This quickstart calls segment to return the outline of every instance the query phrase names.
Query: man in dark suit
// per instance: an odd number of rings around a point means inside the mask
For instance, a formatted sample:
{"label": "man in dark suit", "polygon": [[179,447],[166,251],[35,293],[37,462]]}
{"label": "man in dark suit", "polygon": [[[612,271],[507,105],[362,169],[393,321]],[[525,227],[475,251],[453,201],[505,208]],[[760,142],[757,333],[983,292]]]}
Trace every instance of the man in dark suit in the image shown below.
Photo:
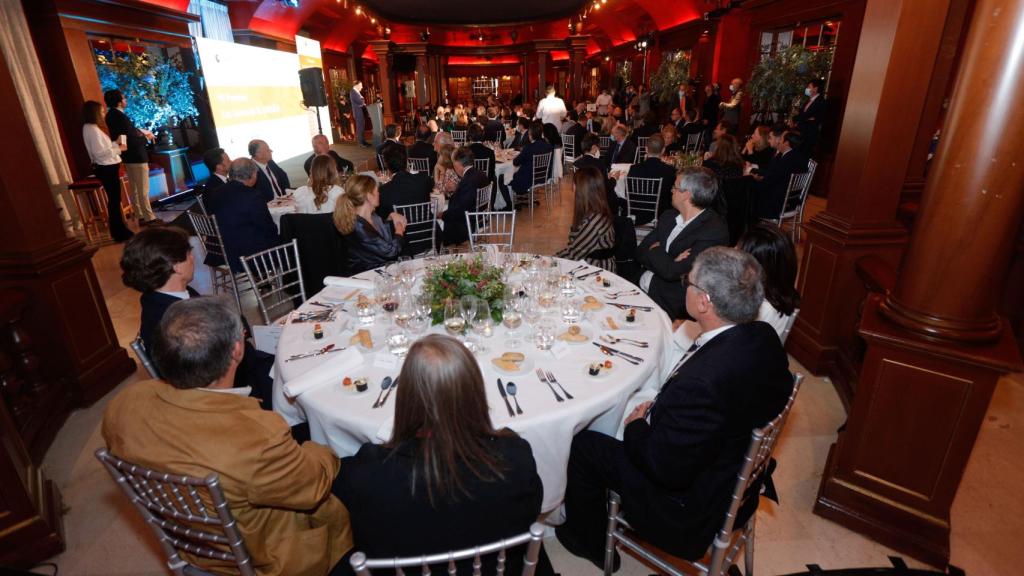
{"label": "man in dark suit", "polygon": [[204,192],[214,190],[228,181],[228,174],[231,160],[226,153],[223,148],[213,148],[205,152],[203,156],[203,162],[211,174],[204,184]]}
{"label": "man in dark suit", "polygon": [[717,179],[710,170],[699,168],[688,168],[680,173],[672,190],[671,203],[673,209],[666,212],[658,219],[656,229],[647,235],[637,249],[637,260],[645,270],[639,281],[640,286],[673,320],[685,317],[684,293],[680,289],[680,281],[690,270],[693,263],[702,251],[713,246],[727,245],[729,241],[728,226],[713,209],[717,198],[718,188]]}
{"label": "man in dark suit", "polygon": [[453,166],[456,173],[461,179],[455,191],[449,199],[447,209],[437,217],[444,223],[441,235],[443,245],[450,245],[459,244],[468,240],[469,234],[466,221],[465,212],[476,211],[476,201],[478,189],[487,186],[488,182],[485,174],[475,169],[473,153],[467,147],[459,147],[453,154]]}
{"label": "man in dark suit", "polygon": [[[699,559],[705,553],[724,518],[753,429],[764,426],[783,411],[793,386],[786,353],[771,326],[755,320],[764,294],[760,279],[761,268],[751,255],[732,248],[716,247],[704,252],[696,261],[686,286],[675,286],[684,295],[688,312],[696,320],[702,332],[678,363],[653,402],[642,402],[626,417],[623,442],[593,431],[583,431],[574,438],[570,454],[565,502],[567,522],[555,530],[559,541],[571,552],[601,566],[604,554],[607,490],[616,491],[622,498],[623,510],[639,536],[668,552],[689,559]],[[742,525],[756,509],[757,496],[741,506],[736,525]]]}
{"label": "man in dark suit", "polygon": [[792,175],[807,172],[808,168],[808,158],[800,149],[802,142],[801,133],[793,131],[785,131],[778,142],[778,152],[769,164],[767,169],[754,175],[757,184],[755,190],[755,205],[756,215],[761,218],[779,219],[785,201],[786,191]]}
{"label": "man in dark suit", "polygon": [[[535,120],[529,124],[528,137],[529,142],[523,147],[518,156],[513,160],[513,164],[518,167],[513,176],[510,187],[516,195],[527,193],[533,185],[534,157],[538,155],[551,153],[554,148],[543,137],[543,125],[539,120]],[[549,162],[554,160],[553,154]]]}
{"label": "man in dark suit", "polygon": [[[206,194],[204,198],[208,212],[216,218],[228,257],[230,267],[233,272],[238,273],[244,271],[240,258],[277,246],[280,242],[277,228],[269,212],[267,204],[260,192],[253,188],[257,181],[259,169],[255,162],[247,158],[233,160],[229,172],[229,182]],[[211,262],[209,255],[206,264],[215,265],[220,262]]]}
{"label": "man in dark suit", "polygon": [[661,187],[659,197],[657,215],[649,211],[642,211],[637,214],[635,225],[643,225],[653,220],[672,208],[672,188],[676,180],[676,170],[674,166],[666,163],[661,158],[664,147],[664,140],[660,134],[654,134],[647,142],[648,157],[642,162],[631,166],[628,173],[627,178],[661,178]]}
{"label": "man in dark suit", "polygon": [[684,119],[681,125],[677,126],[677,130],[681,135],[685,136],[702,132],[704,129],[704,125],[696,120],[696,112],[693,110],[688,110],[685,114]]}
{"label": "man in dark suit", "polygon": [[339,174],[345,173],[346,171],[350,174],[354,173],[354,164],[350,161],[341,157],[338,153],[330,148],[330,143],[325,135],[319,134],[313,137],[311,142],[314,153],[305,159],[303,167],[307,175],[309,175],[313,161],[317,156],[328,155],[335,161],[336,167]]}
{"label": "man in dark suit", "polygon": [[582,155],[577,158],[573,165],[576,170],[589,166],[596,167],[606,178],[606,192],[608,204],[614,217],[625,210],[625,200],[618,197],[615,191],[615,180],[609,177],[609,166],[600,158],[599,135],[592,133],[586,133],[580,143]]}
{"label": "man in dark suit", "polygon": [[609,168],[612,164],[621,163],[634,163],[636,155],[636,148],[635,144],[627,139],[625,126],[617,125],[612,129],[611,136],[611,141],[606,153],[605,161]]}
{"label": "man in dark suit", "polygon": [[384,149],[382,154],[386,168],[392,172],[391,180],[379,186],[380,203],[375,212],[386,222],[389,216],[394,210],[394,205],[404,205],[421,203],[429,201],[432,184],[430,179],[425,172],[410,173],[407,169],[407,155],[404,147],[398,146],[392,146]]}
{"label": "man in dark suit", "polygon": [[721,98],[713,84],[707,84],[705,87],[705,99],[702,106],[701,121],[704,128],[705,138],[709,138],[711,131],[718,121],[719,109]]}
{"label": "man in dark suit", "polygon": [[356,126],[356,134],[359,144],[366,147],[371,145],[365,141],[365,102],[361,93],[363,86],[362,82],[357,80],[353,85],[349,94],[349,100]]}
{"label": "man in dark suit", "polygon": [[487,118],[484,127],[484,131],[483,140],[489,142],[494,142],[500,140],[504,141],[505,135],[504,127],[498,116],[498,111],[496,107],[492,106],[487,108]]}
{"label": "man in dark suit", "polygon": [[825,97],[821,94],[824,84],[822,80],[814,78],[806,85],[805,94],[809,99],[794,119],[798,129],[804,139],[801,149],[807,156],[811,155],[818,140],[826,109]]}
{"label": "man in dark suit", "polygon": [[[494,150],[488,147],[483,144],[485,133],[482,126],[475,123],[470,125],[467,131],[467,139],[469,143],[469,148],[472,152],[475,159],[479,160],[488,159],[488,168],[486,174],[489,181],[494,181],[494,173],[496,162]],[[496,191],[495,189],[492,193],[492,198]]]}
{"label": "man in dark suit", "polygon": [[429,169],[429,173],[432,174],[437,161],[437,153],[434,148],[429,142],[432,135],[431,130],[425,125],[420,125],[416,132],[414,144],[408,148],[407,154],[408,158],[424,158],[428,159]]}
{"label": "man in dark suit", "polygon": [[252,160],[257,166],[255,187],[259,192],[264,202],[269,202],[275,198],[284,195],[291,186],[287,174],[273,160],[273,152],[265,141],[257,139],[249,142],[248,151]]}
{"label": "man in dark suit", "polygon": [[528,135],[529,129],[531,123],[529,119],[523,116],[519,116],[517,120],[515,131],[510,147],[511,148],[517,150],[521,150],[525,145],[529,143],[529,139]]}
{"label": "man in dark suit", "polygon": [[394,146],[400,146],[405,152],[405,146],[401,144],[400,140],[402,135],[402,127],[393,123],[385,126],[384,134],[386,139],[377,147],[376,153],[378,156],[378,168],[384,170],[386,167],[381,158],[386,148]]}
{"label": "man in dark suit", "polygon": [[574,145],[572,150],[566,150],[565,153],[577,158],[580,156],[582,150],[581,146],[583,137],[587,134],[586,128],[579,123],[579,117],[576,110],[570,110],[568,114],[567,126],[564,131],[564,135],[572,136],[574,141]]}
{"label": "man in dark suit", "polygon": [[678,108],[673,108],[670,112],[670,124],[676,129],[677,133],[682,133],[685,122],[683,118],[682,114]]}

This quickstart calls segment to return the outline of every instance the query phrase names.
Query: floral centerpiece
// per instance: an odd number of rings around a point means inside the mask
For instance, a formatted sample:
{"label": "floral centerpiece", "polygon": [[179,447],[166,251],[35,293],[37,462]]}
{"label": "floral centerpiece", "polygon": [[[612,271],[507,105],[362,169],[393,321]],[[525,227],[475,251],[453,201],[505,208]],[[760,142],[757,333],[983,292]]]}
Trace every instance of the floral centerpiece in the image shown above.
{"label": "floral centerpiece", "polygon": [[677,170],[688,167],[698,167],[702,165],[703,157],[700,152],[694,152],[678,151],[674,158],[674,165]]}
{"label": "floral centerpiece", "polygon": [[424,280],[423,289],[430,298],[431,306],[432,324],[439,324],[443,321],[445,301],[472,295],[487,301],[491,306],[492,316],[497,323],[501,321],[501,302],[504,296],[505,284],[502,279],[502,272],[499,268],[486,264],[481,256],[467,259],[460,258],[452,261],[429,272]]}

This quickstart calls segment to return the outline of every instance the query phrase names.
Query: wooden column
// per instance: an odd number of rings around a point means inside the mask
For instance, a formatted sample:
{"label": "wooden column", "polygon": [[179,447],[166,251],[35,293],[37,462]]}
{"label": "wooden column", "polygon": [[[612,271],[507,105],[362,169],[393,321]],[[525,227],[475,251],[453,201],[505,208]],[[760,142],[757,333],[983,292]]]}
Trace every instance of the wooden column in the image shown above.
{"label": "wooden column", "polygon": [[570,71],[570,88],[567,95],[568,99],[567,106],[572,107],[576,101],[581,99],[582,92],[583,70],[583,62],[586,56],[586,49],[590,36],[572,36],[567,39],[567,43],[570,51],[571,66]]}
{"label": "wooden column", "polygon": [[[1001,283],[1006,274],[1024,209],[1024,165],[1018,161],[1012,144],[1024,128],[1024,111],[1008,95],[1024,91],[1018,48],[1024,43],[1024,0],[977,0],[943,137],[926,185],[921,208],[895,289],[888,296],[874,295],[867,302],[859,332],[868,345],[847,427],[831,450],[815,511],[930,563],[943,566],[949,559],[950,509],[999,375],[1022,368],[1011,332],[996,312]],[[980,84],[993,89],[978,92]]]}
{"label": "wooden column", "polygon": [[537,87],[532,99],[533,102],[537,102],[544,95],[547,84],[547,66],[549,55],[546,50],[538,50],[537,54],[538,76]]}
{"label": "wooden column", "polygon": [[381,39],[368,41],[368,44],[377,56],[379,63],[379,72],[380,80],[378,84],[382,106],[382,110],[383,120],[385,124],[394,123],[393,102],[393,98],[394,80],[391,75],[388,56],[391,48],[391,40]]}
{"label": "wooden column", "polygon": [[787,350],[812,373],[830,375],[845,405],[851,403],[864,349],[855,330],[867,292],[854,267],[858,259],[874,254],[895,271],[908,238],[906,228],[896,220],[900,195],[913,154],[918,127],[924,123],[934,127],[938,119],[926,109],[933,74],[951,65],[956,53],[943,44],[949,36],[958,37],[963,27],[962,14],[969,0],[867,0],[828,191],[828,208],[806,223],[807,241],[803,252],[798,288],[803,297],[800,314],[787,343]]}

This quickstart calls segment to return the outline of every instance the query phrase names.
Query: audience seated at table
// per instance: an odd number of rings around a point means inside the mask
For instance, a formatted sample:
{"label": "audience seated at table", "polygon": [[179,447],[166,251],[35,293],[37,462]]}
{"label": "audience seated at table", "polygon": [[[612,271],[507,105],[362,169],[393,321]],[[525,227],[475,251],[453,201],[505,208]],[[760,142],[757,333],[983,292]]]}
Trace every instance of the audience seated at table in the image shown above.
{"label": "audience seated at table", "polygon": [[661,180],[661,185],[657,215],[648,210],[637,212],[635,224],[639,226],[654,220],[666,212],[672,209],[671,191],[676,179],[676,169],[674,165],[665,162],[662,158],[664,142],[659,133],[648,138],[647,145],[648,155],[643,162],[632,165],[629,169],[627,177],[632,178],[655,178]]}
{"label": "audience seated at table", "polygon": [[505,136],[504,127],[499,117],[498,109],[492,105],[487,108],[487,115],[486,122],[483,126],[484,130],[483,140],[489,142],[495,142],[501,140],[503,141]]}
{"label": "audience seated at table", "polygon": [[531,122],[528,118],[521,116],[516,121],[515,132],[511,143],[508,147],[516,150],[520,150],[530,142],[528,134]]}
{"label": "audience seated at table", "polygon": [[802,143],[802,138],[799,132],[786,130],[778,139],[777,154],[768,165],[767,170],[759,170],[754,177],[758,182],[755,191],[755,212],[758,217],[763,218],[778,219],[781,213],[790,179],[793,174],[808,172],[808,157],[800,150]]}
{"label": "audience seated at table", "polygon": [[736,132],[736,127],[727,120],[721,120],[714,128],[712,131],[712,139],[710,143],[706,142],[703,144],[706,149],[705,159],[715,152],[717,145],[717,141],[720,136],[724,134],[730,134],[735,136]]}
{"label": "audience seated at table", "polygon": [[[390,438],[384,445],[365,443],[354,456],[344,458],[333,490],[349,510],[355,542],[353,550],[363,552],[371,559],[432,554],[472,547],[526,532],[540,514],[543,491],[530,444],[508,429],[496,430],[492,426],[482,373],[473,355],[454,338],[433,333],[412,344],[397,380],[394,420]],[[509,551],[504,573],[520,574],[525,546]],[[495,555],[484,556],[483,573],[494,574]],[[545,554],[538,564],[538,574],[553,574]],[[472,574],[472,559],[457,564],[458,574]],[[434,567],[436,573],[447,573],[447,563]]]}
{"label": "audience seated at table", "polygon": [[385,167],[392,175],[389,181],[379,186],[380,196],[380,203],[375,212],[385,221],[395,211],[393,206],[423,203],[429,201],[432,187],[431,180],[425,172],[412,173],[408,171],[406,149],[401,146],[391,146],[384,149],[383,156]]}
{"label": "audience seated at table", "polygon": [[[787,355],[772,327],[754,320],[764,296],[759,266],[752,256],[732,248],[714,246],[697,257],[684,288],[677,283],[674,289],[684,293],[687,311],[701,327],[701,334],[663,385],[655,401],[641,403],[626,417],[623,441],[592,431],[583,431],[575,436],[570,453],[565,501],[566,523],[555,529],[559,540],[570,552],[602,566],[605,547],[607,489],[616,491],[622,498],[624,514],[640,537],[668,552],[692,560],[703,556],[724,519],[753,428],[763,426],[781,412],[793,387]],[[754,496],[742,506],[735,525],[742,525],[756,509],[758,496]]]}
{"label": "audience seated at table", "polygon": [[[755,166],[761,171],[766,171],[772,159],[776,152],[771,143],[771,137],[772,131],[770,127],[765,125],[761,125],[756,127],[744,147],[742,152],[742,156],[745,161]],[[782,131],[778,132],[781,136]]]}
{"label": "audience seated at table", "polygon": [[305,159],[303,166],[306,174],[310,176],[312,164],[315,158],[322,156],[327,156],[334,160],[337,174],[350,173],[354,173],[355,169],[354,164],[350,161],[341,157],[335,150],[331,149],[329,141],[325,135],[319,134],[312,137],[311,142],[314,153]]}
{"label": "audience seated at table", "polygon": [[[518,168],[513,175],[510,185],[511,190],[518,195],[528,193],[533,184],[534,157],[540,154],[552,153],[553,149],[550,143],[543,139],[543,126],[540,121],[536,120],[529,124],[528,135],[528,142],[512,162]],[[549,163],[554,161],[553,153]]]}
{"label": "audience seated at table", "polygon": [[402,215],[392,212],[387,217],[387,223],[375,212],[380,204],[380,194],[376,180],[368,176],[356,174],[347,180],[345,193],[337,201],[334,213],[334,223],[339,232],[344,236],[348,253],[348,267],[351,274],[355,274],[381,266],[397,259],[402,249],[402,241],[406,226],[406,220]]}
{"label": "audience seated at table", "polygon": [[592,133],[586,133],[580,143],[582,153],[573,164],[575,169],[579,170],[587,166],[591,166],[597,169],[604,175],[607,203],[612,213],[613,217],[625,211],[625,200],[619,197],[615,191],[615,180],[609,178],[609,166],[600,158],[599,137]]}
{"label": "audience seated at table", "polygon": [[[194,256],[187,231],[174,225],[163,227],[152,227],[144,229],[134,236],[126,245],[120,261],[123,284],[140,291],[141,318],[139,335],[146,350],[152,352],[156,330],[168,307],[178,301],[201,297],[190,285],[194,277]],[[250,387],[249,395],[259,399],[266,410],[272,409],[272,391],[273,381],[270,373],[275,359],[272,355],[256,350],[246,339],[240,365],[235,374],[234,386],[238,388]]]}
{"label": "audience seated at table", "polygon": [[569,232],[568,245],[555,255],[572,260],[584,260],[589,264],[615,272],[615,252],[616,238],[612,213],[607,203],[606,179],[598,168],[591,166],[583,166],[573,174],[574,200],[573,221]]}
{"label": "audience seated at table", "polygon": [[257,179],[253,187],[258,190],[265,203],[269,202],[275,198],[284,195],[292,187],[285,171],[279,167],[273,159],[273,151],[265,141],[257,139],[249,142],[248,147],[249,155],[257,168]]}
{"label": "audience seated at table", "polygon": [[433,134],[430,128],[422,125],[416,130],[415,142],[408,149],[408,158],[428,159],[428,173],[432,174],[437,160],[437,153],[434,148],[430,143]]}
{"label": "audience seated at table", "polygon": [[383,156],[384,150],[391,147],[401,147],[404,153],[407,148],[401,143],[402,129],[398,124],[386,124],[384,132],[385,140],[377,148],[376,153],[378,157],[378,169],[385,170],[386,166],[380,157]]}
{"label": "audience seated at table", "polygon": [[475,168],[474,157],[471,151],[465,147],[460,147],[453,152],[452,157],[453,170],[460,178],[457,188],[448,201],[447,209],[436,217],[443,222],[443,229],[440,234],[443,245],[454,245],[463,243],[469,239],[469,232],[464,214],[469,211],[476,211],[477,203],[477,190],[488,185],[488,181],[485,174]]}
{"label": "audience seated at table", "polygon": [[679,134],[683,134],[685,122],[682,113],[678,107],[671,109],[669,121],[663,126],[672,126]]}
{"label": "audience seated at table", "polygon": [[663,151],[663,155],[668,156],[674,156],[679,152],[684,150],[685,146],[685,142],[681,142],[675,127],[670,124],[666,124],[662,129],[661,136],[665,145]]}
{"label": "audience seated at table", "polygon": [[[797,272],[797,258],[794,246],[788,235],[784,234],[778,227],[772,224],[763,223],[752,227],[739,239],[736,248],[752,255],[761,266],[764,297],[757,314],[757,320],[767,323],[774,329],[781,339],[799,305],[800,295],[795,287]],[[679,350],[680,355],[690,346],[700,333],[700,326],[691,320],[674,323],[673,339]]]}
{"label": "audience seated at table", "polygon": [[488,159],[487,179],[494,182],[496,162],[495,154],[493,149],[483,144],[485,137],[485,132],[483,127],[478,124],[473,124],[468,127],[467,136],[468,146],[477,160]]}
{"label": "audience seated at table", "polygon": [[228,181],[228,176],[231,160],[226,153],[223,148],[213,148],[205,152],[203,156],[203,162],[211,174],[205,181],[203,187],[203,192],[213,190],[220,186]]}
{"label": "audience seated at table", "polygon": [[609,167],[614,164],[620,163],[633,164],[636,158],[636,148],[635,144],[627,139],[627,131],[625,127],[621,125],[616,125],[611,130],[611,141],[607,150],[605,160]]}
{"label": "audience seated at table", "polygon": [[312,162],[307,184],[296,189],[293,195],[297,213],[312,214],[333,213],[337,198],[345,192],[338,184],[339,175],[337,170],[335,161],[328,155],[316,156]]}
{"label": "audience seated at table", "polygon": [[668,315],[670,319],[682,318],[687,309],[684,300],[685,294],[680,289],[680,282],[690,270],[693,263],[700,253],[710,247],[729,244],[728,226],[712,208],[716,201],[718,189],[717,180],[711,172],[701,168],[685,168],[680,171],[672,191],[671,201],[672,209],[666,212],[659,218],[655,229],[646,236],[637,249],[637,261],[645,270],[637,283]]}
{"label": "audience seated at table", "polygon": [[451,156],[455,149],[454,145],[446,144],[439,149],[437,162],[435,166],[432,179],[434,192],[449,197],[455,190],[459,183],[459,178],[452,165]]}
{"label": "audience seated at table", "polygon": [[[280,242],[278,231],[269,212],[265,196],[253,188],[261,172],[256,163],[248,158],[239,158],[232,161],[229,171],[229,182],[204,194],[204,200],[208,213],[216,218],[228,258],[228,264],[234,273],[244,272],[240,258],[277,246]],[[220,259],[208,254],[205,264],[210,265],[220,265]]]}
{"label": "audience seated at table", "polygon": [[681,140],[683,140],[690,135],[700,133],[704,131],[704,125],[697,120],[697,115],[695,110],[690,109],[686,111],[682,121],[676,125]]}
{"label": "audience seated at table", "polygon": [[717,140],[718,144],[715,150],[708,158],[703,161],[702,166],[711,170],[720,179],[738,178],[743,176],[744,162],[736,138],[729,134],[723,134]]}

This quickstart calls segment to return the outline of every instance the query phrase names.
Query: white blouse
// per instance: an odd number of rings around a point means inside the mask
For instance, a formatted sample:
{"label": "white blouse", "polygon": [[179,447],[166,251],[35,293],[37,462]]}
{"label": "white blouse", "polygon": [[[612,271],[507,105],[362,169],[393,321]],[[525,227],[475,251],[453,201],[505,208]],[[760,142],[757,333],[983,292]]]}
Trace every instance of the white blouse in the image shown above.
{"label": "white blouse", "polygon": [[317,209],[315,202],[315,196],[311,187],[305,184],[294,191],[293,197],[296,202],[296,213],[313,214],[333,213],[337,199],[344,193],[343,189],[337,185],[332,186],[328,191],[326,201]]}
{"label": "white blouse", "polygon": [[83,125],[83,139],[89,155],[90,159],[93,164],[104,166],[118,164],[121,162],[120,151],[120,146],[116,141],[112,141],[108,135],[94,123],[87,123]]}

